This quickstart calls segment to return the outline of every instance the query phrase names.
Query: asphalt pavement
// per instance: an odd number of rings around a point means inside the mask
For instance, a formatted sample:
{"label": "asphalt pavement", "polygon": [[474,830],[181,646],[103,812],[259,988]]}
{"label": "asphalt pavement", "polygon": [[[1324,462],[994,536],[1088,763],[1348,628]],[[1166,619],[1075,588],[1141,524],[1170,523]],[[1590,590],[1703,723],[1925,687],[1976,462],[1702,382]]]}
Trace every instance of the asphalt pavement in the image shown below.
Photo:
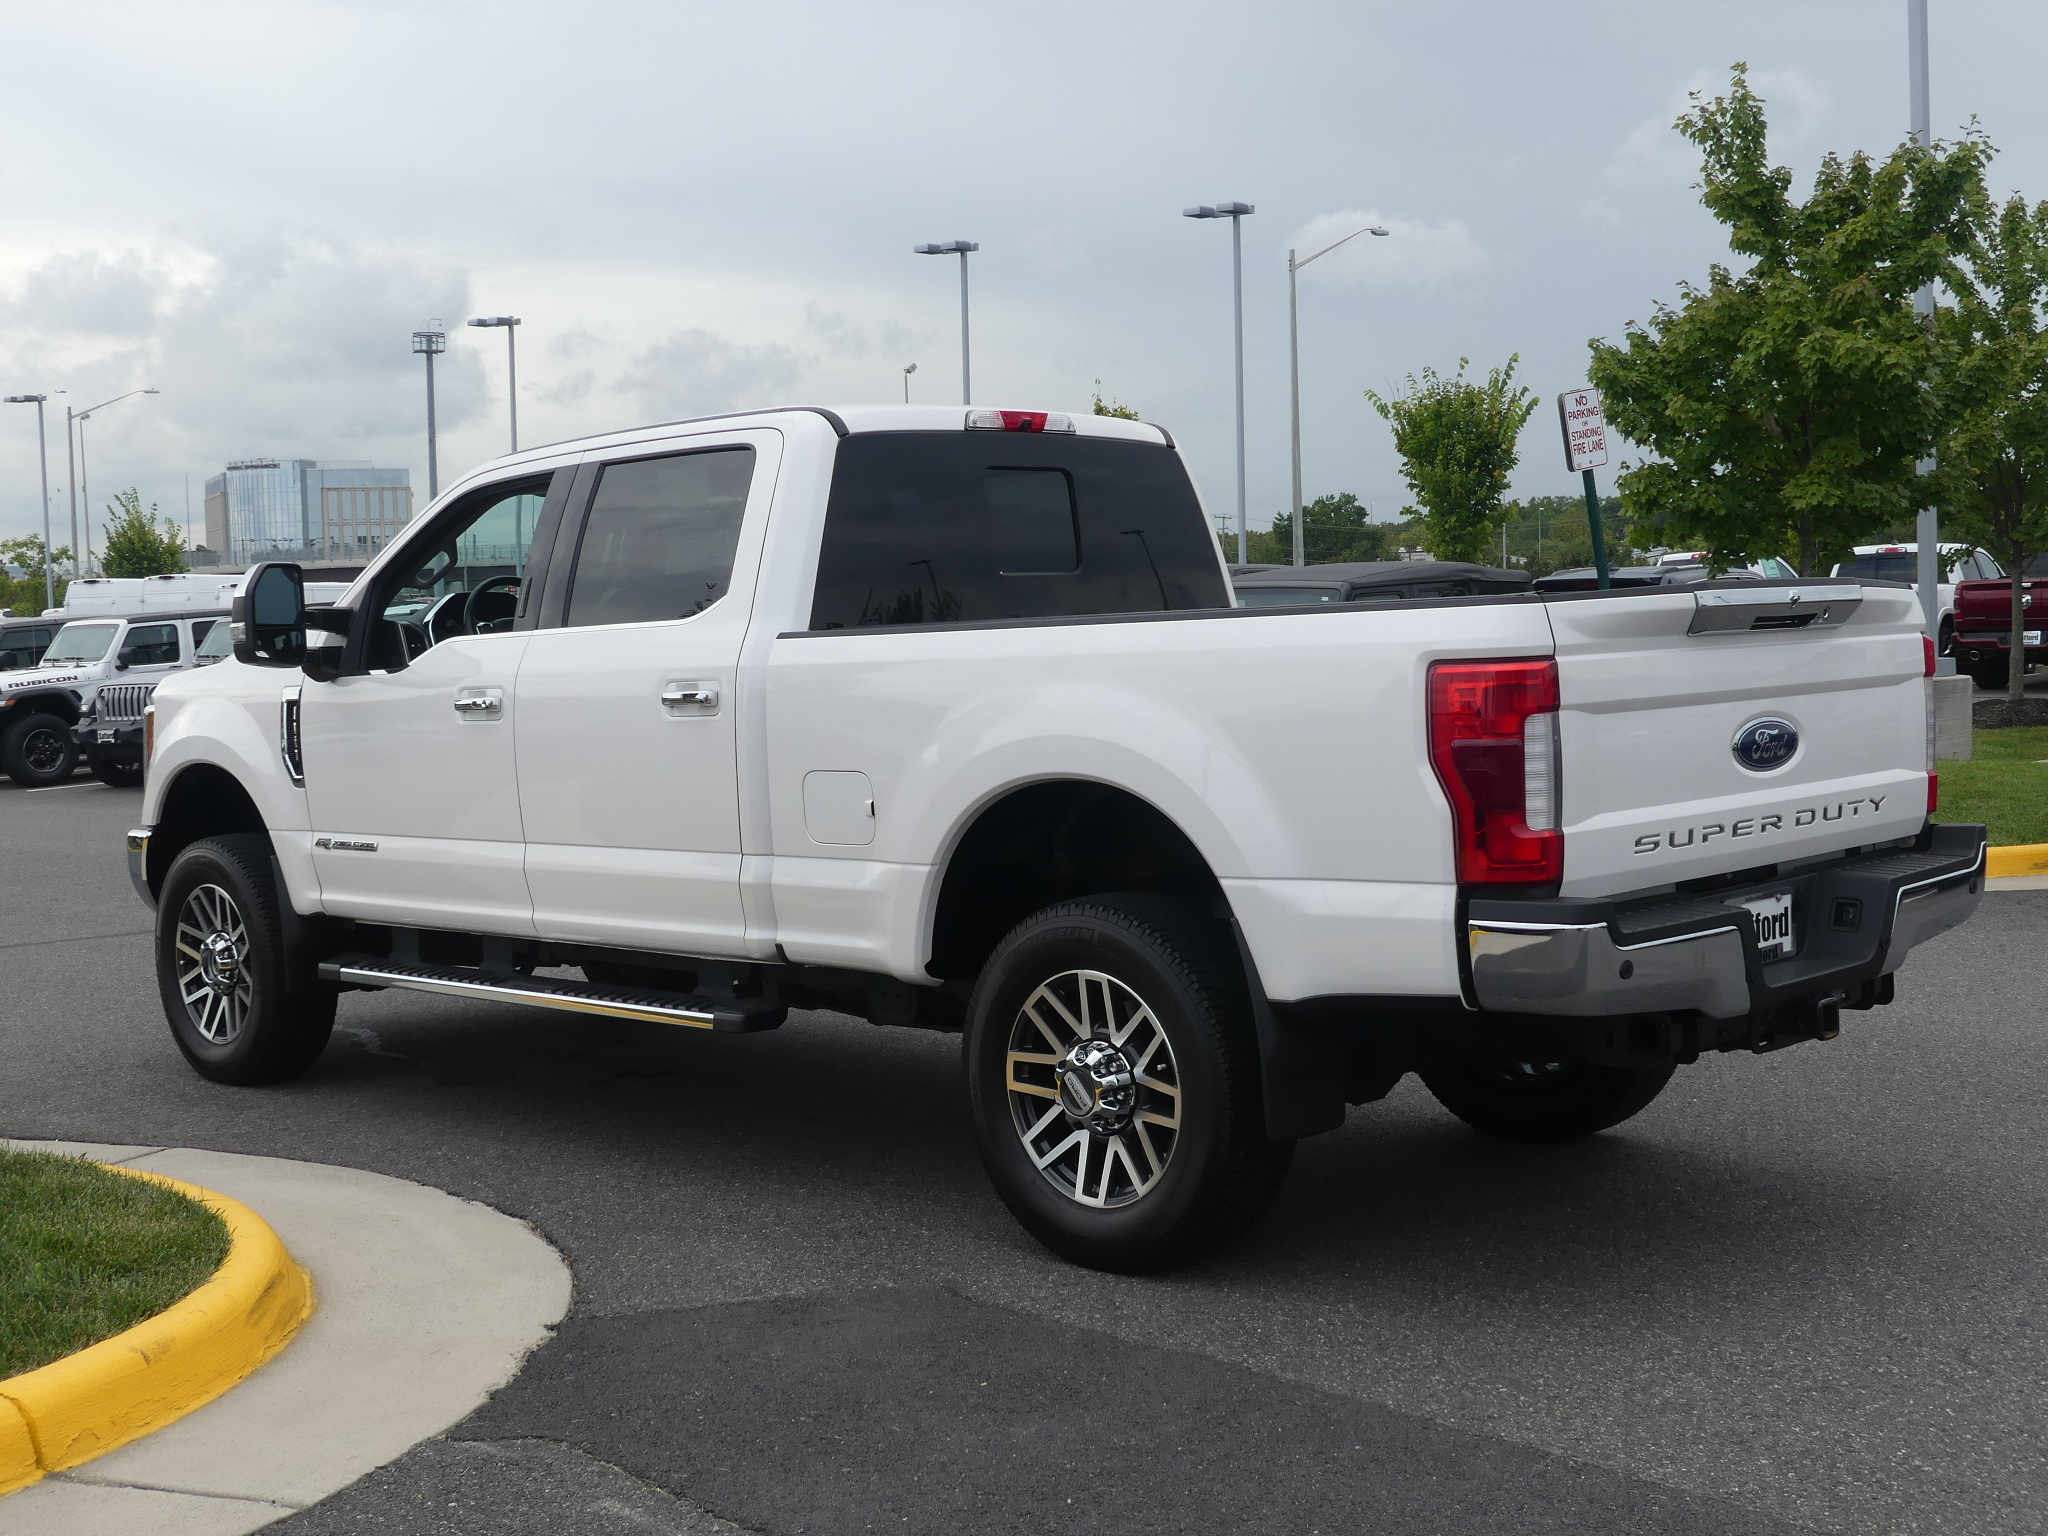
{"label": "asphalt pavement", "polygon": [[34,794],[0,782],[0,1135],[198,1147],[343,1164],[431,1184],[530,1221],[570,1259],[577,1293],[569,1319],[517,1379],[468,1421],[274,1529],[287,1536],[769,1532],[1152,1532],[1995,1533],[2048,1531],[2048,1310],[2044,1018],[2048,891],[1990,895],[1974,922],[1917,953],[1890,1009],[1849,1016],[1837,1042],[1702,1061],[1620,1130],[1565,1148],[1504,1147],[1470,1134],[1412,1082],[1301,1149],[1283,1196],[1241,1247],[1197,1267],[1150,1279],[1102,1276],[1062,1265],[1022,1235],[982,1180],[959,1106],[957,1039],[811,1013],[765,1036],[711,1036],[417,996],[349,994],[327,1056],[300,1082],[257,1091],[215,1087],[188,1072],[170,1044],[151,981],[147,914],[129,891],[120,843],[140,795],[85,782]]}

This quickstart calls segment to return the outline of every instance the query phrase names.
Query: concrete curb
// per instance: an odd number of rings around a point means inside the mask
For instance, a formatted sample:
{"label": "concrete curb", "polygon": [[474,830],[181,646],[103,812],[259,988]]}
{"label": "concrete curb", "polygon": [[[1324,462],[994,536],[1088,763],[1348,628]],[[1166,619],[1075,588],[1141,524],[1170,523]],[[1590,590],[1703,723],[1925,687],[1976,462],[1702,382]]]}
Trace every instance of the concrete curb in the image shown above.
{"label": "concrete curb", "polygon": [[104,1164],[112,1172],[164,1186],[215,1211],[229,1228],[230,1250],[215,1274],[174,1305],[134,1327],[33,1371],[0,1381],[0,1401],[7,1403],[13,1423],[0,1428],[0,1493],[27,1487],[46,1475],[82,1465],[173,1422],[223,1394],[255,1372],[290,1341],[315,1308],[310,1280],[272,1230],[253,1210],[221,1194],[159,1174]]}
{"label": "concrete curb", "polygon": [[1986,875],[1993,879],[2048,875],[2048,844],[1994,846],[1987,850]]}
{"label": "concrete curb", "polygon": [[524,1221],[445,1192],[367,1171],[267,1157],[160,1147],[12,1142],[152,1171],[224,1192],[259,1210],[319,1289],[319,1309],[288,1347],[232,1391],[156,1432],[75,1469],[56,1473],[0,1501],[0,1529],[13,1536],[241,1536],[317,1502],[465,1418],[513,1375],[569,1308],[571,1279],[561,1256]]}

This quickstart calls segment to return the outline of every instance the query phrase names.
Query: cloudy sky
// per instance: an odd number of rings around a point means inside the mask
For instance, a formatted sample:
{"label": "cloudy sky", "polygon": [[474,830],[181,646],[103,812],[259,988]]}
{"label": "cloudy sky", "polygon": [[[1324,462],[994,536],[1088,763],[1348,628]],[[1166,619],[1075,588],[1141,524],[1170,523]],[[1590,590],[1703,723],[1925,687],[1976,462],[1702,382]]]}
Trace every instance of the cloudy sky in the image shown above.
{"label": "cloudy sky", "polygon": [[[1546,397],[1582,380],[1587,336],[1613,336],[1724,251],[1690,188],[1697,165],[1669,126],[1693,88],[1717,88],[1741,58],[1770,100],[1778,156],[1805,171],[1827,150],[1889,149],[1906,131],[1905,0],[1579,0],[1574,5],[1035,0],[1035,4],[387,0],[11,4],[5,6],[7,84],[0,111],[0,392],[51,394],[54,505],[64,519],[62,408],[154,385],[89,424],[93,503],[131,483],[175,517],[226,459],[260,455],[368,459],[425,472],[423,384],[408,334],[438,318],[451,329],[440,394],[443,478],[504,448],[503,334],[461,328],[472,314],[520,314],[522,439],[530,444],[657,419],[770,403],[900,399],[905,363],[918,401],[959,399],[956,261],[912,255],[917,241],[972,239],[977,402],[1085,409],[1096,382],[1184,442],[1213,511],[1233,501],[1229,227],[1180,218],[1184,205],[1236,198],[1257,205],[1245,228],[1249,482],[1255,519],[1286,505],[1286,258],[1376,221],[1393,231],[1326,257],[1301,278],[1307,492],[1353,490],[1387,516],[1406,500],[1386,429],[1362,397],[1426,366],[1485,368],[1519,352],[1522,377]],[[1991,0],[1932,0],[1936,132],[1979,118],[1999,148],[1993,187],[2048,197],[2048,9]],[[0,537],[39,521],[32,407],[0,413]],[[1523,438],[1522,493],[1571,490],[1547,410]]]}

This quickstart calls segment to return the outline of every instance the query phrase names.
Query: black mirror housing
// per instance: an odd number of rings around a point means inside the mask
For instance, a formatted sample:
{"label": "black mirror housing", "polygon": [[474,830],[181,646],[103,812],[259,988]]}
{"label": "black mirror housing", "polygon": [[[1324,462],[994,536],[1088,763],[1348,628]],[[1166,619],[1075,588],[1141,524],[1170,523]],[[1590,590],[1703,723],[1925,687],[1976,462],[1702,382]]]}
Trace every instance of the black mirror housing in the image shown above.
{"label": "black mirror housing", "polygon": [[235,658],[251,666],[300,667],[305,655],[305,610],[303,572],[297,564],[267,561],[252,568],[240,594],[233,601],[230,620]]}

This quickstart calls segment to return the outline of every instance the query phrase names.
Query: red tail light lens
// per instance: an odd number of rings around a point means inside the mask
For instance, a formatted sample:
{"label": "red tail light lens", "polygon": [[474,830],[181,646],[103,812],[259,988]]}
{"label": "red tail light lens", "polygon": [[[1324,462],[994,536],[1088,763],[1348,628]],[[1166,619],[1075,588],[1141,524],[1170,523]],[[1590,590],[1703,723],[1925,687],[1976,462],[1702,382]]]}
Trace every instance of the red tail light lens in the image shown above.
{"label": "red tail light lens", "polygon": [[1926,812],[1931,815],[1937,811],[1939,806],[1939,774],[1931,771],[1928,775]]}
{"label": "red tail light lens", "polygon": [[[1530,717],[1554,713],[1559,707],[1558,671],[1554,659],[1434,663],[1429,676],[1430,743],[1433,766],[1453,809],[1460,881],[1468,884],[1501,885],[1555,884],[1563,877],[1564,837],[1555,827],[1554,770],[1548,779],[1526,772],[1525,739],[1555,741],[1554,733],[1528,732]],[[1537,819],[1551,823],[1547,830],[1531,829],[1528,798],[1532,782],[1552,785],[1552,805]]]}
{"label": "red tail light lens", "polygon": [[1075,433],[1073,418],[1061,413],[1019,410],[975,409],[967,413],[965,424],[969,430],[990,430],[1033,433]]}
{"label": "red tail light lens", "polygon": [[1933,639],[1923,633],[1922,637],[1924,650],[1924,676],[1931,677],[1936,676],[1937,664],[1937,649]]}

